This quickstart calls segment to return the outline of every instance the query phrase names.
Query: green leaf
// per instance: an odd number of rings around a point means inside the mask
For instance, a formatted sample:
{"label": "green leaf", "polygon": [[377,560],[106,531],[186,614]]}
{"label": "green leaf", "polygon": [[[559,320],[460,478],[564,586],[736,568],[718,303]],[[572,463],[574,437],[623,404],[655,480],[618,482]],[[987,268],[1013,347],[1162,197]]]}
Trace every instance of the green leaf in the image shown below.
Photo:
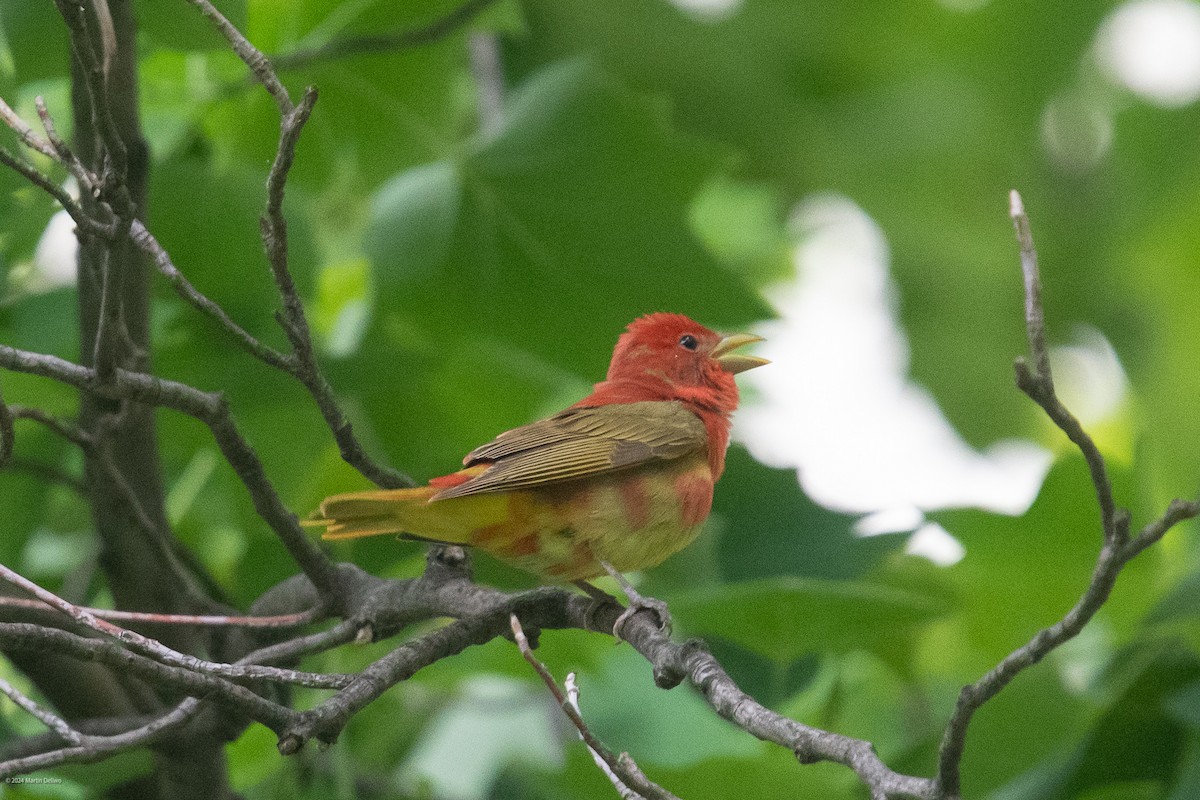
{"label": "green leaf", "polygon": [[382,186],[376,195],[367,236],[363,246],[376,264],[386,264],[394,279],[384,285],[416,279],[440,269],[450,251],[462,204],[462,187],[457,170],[452,162],[433,162],[399,174]]}
{"label": "green leaf", "polygon": [[[762,302],[737,277],[719,267],[691,233],[687,217],[689,203],[715,165],[703,148],[670,129],[660,108],[615,84],[587,61],[575,61],[549,67],[520,88],[507,106],[505,128],[455,163],[423,167],[414,175],[397,179],[377,198],[368,239],[383,297],[404,297],[406,315],[441,342],[485,332],[557,364],[601,376],[617,333],[634,317],[653,310],[678,310],[712,324],[742,323],[767,314]],[[582,325],[576,313],[586,310],[588,325]],[[446,246],[453,215],[453,237]]]}
{"label": "green leaf", "polygon": [[0,3],[0,32],[6,53],[3,60],[16,67],[16,79],[22,83],[38,80],[62,74],[68,62],[61,56],[67,52],[67,37],[61,18],[51,4],[15,2]]}
{"label": "green leaf", "polygon": [[[139,30],[161,47],[183,51],[208,50],[228,47],[227,41],[198,9],[192,7],[175,8],[154,0],[136,0],[135,9]],[[240,30],[245,30],[248,0],[214,0],[213,5],[227,20]]]}
{"label": "green leaf", "polygon": [[875,652],[894,663],[902,656],[914,631],[945,613],[944,603],[936,598],[860,581],[835,581],[812,578],[780,577],[705,589],[672,599],[671,610],[685,629],[703,635],[718,635],[785,664],[807,653],[824,651],[845,652],[860,648]]}

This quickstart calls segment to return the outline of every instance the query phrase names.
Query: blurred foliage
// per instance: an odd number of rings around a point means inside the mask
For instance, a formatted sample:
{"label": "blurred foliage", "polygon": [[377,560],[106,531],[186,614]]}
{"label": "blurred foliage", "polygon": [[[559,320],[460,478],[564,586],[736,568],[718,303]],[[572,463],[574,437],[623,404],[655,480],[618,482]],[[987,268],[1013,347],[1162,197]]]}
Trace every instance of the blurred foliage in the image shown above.
{"label": "blurred foliage", "polygon": [[[1102,330],[1128,370],[1133,395],[1122,415],[1135,460],[1114,465],[1118,497],[1143,522],[1172,495],[1194,493],[1200,468],[1199,271],[1200,105],[1156,109],[1104,81],[1091,45],[1113,2],[816,3],[809,0],[744,0],[707,13],[662,0],[504,0],[435,45],[302,63],[282,73],[292,91],[315,83],[322,96],[301,142],[287,200],[293,269],[323,341],[328,372],[368,449],[420,478],[444,472],[479,441],[575,400],[602,374],[618,330],[637,314],[670,308],[722,327],[746,326],[772,313],[760,290],[791,275],[788,211],[811,192],[837,192],[867,211],[887,236],[913,374],[973,446],[1025,435],[1061,452],[1032,508],[1015,518],[966,509],[934,515],[967,549],[963,561],[943,568],[902,552],[906,536],[857,537],[853,518],[815,505],[800,493],[793,472],[769,469],[734,447],[707,531],[691,548],[646,576],[646,589],[670,600],[683,635],[701,635],[752,695],[799,720],[870,739],[896,769],[930,775],[941,730],[959,688],[1068,608],[1085,585],[1100,541],[1094,497],[1083,465],[1011,386],[1011,358],[1025,349],[1006,190],[1022,189],[1042,255],[1051,339],[1063,342],[1078,322]],[[1200,571],[1192,530],[1181,530],[1133,564],[1086,635],[1022,676],[977,716],[963,765],[967,796],[1004,799],[1192,798],[1200,791]],[[228,746],[234,786],[248,797],[610,798],[614,794],[511,645],[500,640],[424,671],[357,716],[336,747],[282,761],[261,727]],[[277,300],[256,234],[265,177],[278,137],[277,111],[205,22],[182,3],[140,1],[142,113],[153,155],[150,224],[185,273],[255,335],[282,344],[272,313]],[[547,631],[540,654],[559,677],[578,672],[584,713],[604,740],[681,797],[862,797],[851,772],[831,765],[798,766],[787,751],[760,743],[713,717],[693,692],[655,690],[645,661],[597,636]],[[154,363],[160,374],[225,393],[287,504],[303,514],[331,492],[360,488],[300,387],[254,362],[159,283],[154,288]],[[172,524],[233,595],[244,603],[296,569],[262,523],[200,424],[163,412],[159,416]],[[0,171],[0,341],[69,358],[76,354],[73,288],[48,289],[36,247],[54,208],[9,171]],[[410,29],[452,10],[455,1],[227,0],[218,4],[265,52],[289,55],[349,37]],[[87,562],[87,511],[71,491],[20,470],[0,471],[1,557],[54,589]],[[69,133],[66,41],[51,4],[0,0],[0,94],[29,120],[39,93]],[[473,32],[498,36],[507,94],[502,121],[481,127],[467,45]],[[382,575],[413,575],[421,566],[420,548],[369,540],[337,552]],[[37,797],[81,797],[145,766],[136,758],[71,770]],[[72,415],[76,397],[47,381],[0,374],[6,400]],[[22,423],[18,455],[75,474],[79,456],[42,431]],[[480,578],[512,588],[531,579],[480,558]],[[313,669],[354,670],[377,649],[315,659]],[[9,733],[31,727],[6,704],[0,722]],[[1098,115],[1112,128],[1105,143],[1083,122]],[[1058,141],[1047,136],[1047,119],[1067,128]]]}

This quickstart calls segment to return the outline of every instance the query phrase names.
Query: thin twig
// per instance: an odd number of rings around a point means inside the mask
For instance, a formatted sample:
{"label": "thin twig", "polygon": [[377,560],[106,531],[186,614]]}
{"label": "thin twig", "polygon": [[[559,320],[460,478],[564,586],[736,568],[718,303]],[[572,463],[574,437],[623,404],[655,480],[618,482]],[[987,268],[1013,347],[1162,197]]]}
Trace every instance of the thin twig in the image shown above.
{"label": "thin twig", "polygon": [[35,167],[22,160],[4,148],[0,146],[0,162],[16,172],[50,196],[63,208],[82,231],[106,238],[112,235],[111,228],[88,216],[77,201],[65,189]]}
{"label": "thin twig", "polygon": [[1200,501],[1191,501],[1177,498],[1172,500],[1167,509],[1159,518],[1144,526],[1138,534],[1125,545],[1122,555],[1127,560],[1131,559],[1148,547],[1161,539],[1172,527],[1180,522],[1200,516]]}
{"label": "thin twig", "polygon": [[0,367],[19,372],[40,375],[112,399],[126,399],[154,406],[168,407],[199,419],[208,426],[224,456],[247,489],[257,512],[272,528],[304,572],[323,595],[341,602],[341,590],[333,563],[325,553],[300,527],[298,517],[285,506],[267,477],[260,459],[237,429],[223,395],[205,392],[188,385],[137,372],[117,369],[110,384],[98,382],[93,370],[48,354],[33,353],[0,344]]}
{"label": "thin twig", "polygon": [[[211,627],[234,627],[258,629],[286,629],[306,626],[318,620],[323,613],[320,608],[302,612],[270,616],[208,615],[173,614],[152,612],[144,612],[79,606],[79,608],[98,618],[112,622],[151,623],[161,625],[181,625]],[[48,605],[41,600],[4,596],[0,596],[0,606],[36,610],[44,609]]]}
{"label": "thin twig", "polygon": [[0,643],[4,648],[60,653],[84,660],[91,660],[144,680],[153,685],[214,701],[238,714],[243,714],[279,732],[292,724],[297,713],[258,694],[250,688],[211,672],[167,664],[125,648],[111,639],[83,636],[69,631],[24,623],[0,623]]}
{"label": "thin twig", "polygon": [[[564,695],[546,666],[535,656],[516,613],[509,615],[510,626],[516,643],[522,655],[541,678],[577,731],[592,755],[623,798],[630,800],[637,798],[652,798],[656,800],[679,800],[675,795],[647,779],[634,764],[635,771],[630,771],[626,765],[634,763],[624,753],[625,763],[596,738],[582,717],[577,704],[570,696]],[[573,687],[573,674],[569,679],[569,692]],[[577,688],[573,694],[577,698]]]}
{"label": "thin twig", "polygon": [[[195,697],[189,697],[165,714],[114,734],[99,735],[90,732],[78,746],[53,749],[0,762],[0,777],[39,770],[65,763],[84,763],[98,761],[116,752],[150,744],[189,721],[201,708],[201,702]],[[328,649],[351,640],[355,626],[347,621],[328,630],[261,648],[242,657],[235,664],[264,664],[276,660],[295,658]]]}
{"label": "thin twig", "polygon": [[497,0],[469,0],[441,17],[420,27],[387,34],[359,36],[333,40],[323,45],[274,56],[272,60],[277,70],[291,70],[303,68],[313,63],[333,60],[363,54],[391,52],[431,44],[443,39],[466,25]]}
{"label": "thin twig", "polygon": [[50,141],[39,136],[32,129],[4,100],[0,97],[0,119],[17,134],[24,145],[54,160],[58,160],[58,154]]}
{"label": "thin twig", "polygon": [[14,455],[7,464],[8,470],[26,473],[45,482],[57,484],[65,487],[86,498],[87,494],[87,482],[54,465]]}
{"label": "thin twig", "polygon": [[0,762],[0,778],[42,770],[67,763],[88,763],[101,760],[117,752],[151,744],[156,740],[187,723],[201,708],[201,702],[193,696],[185,699],[168,712],[142,725],[111,735],[85,735],[73,746],[55,749]]}
{"label": "thin twig", "polygon": [[1077,635],[1107,600],[1120,573],[1129,560],[1163,536],[1169,528],[1180,521],[1200,514],[1200,503],[1175,500],[1159,519],[1147,525],[1131,542],[1129,538],[1130,512],[1116,505],[1106,463],[1094,441],[1061,402],[1055,392],[1046,340],[1040,278],[1029,222],[1018,192],[1011,192],[1011,212],[1020,248],[1025,291],[1026,327],[1034,368],[1019,357],[1015,364],[1018,385],[1078,447],[1086,460],[1100,507],[1103,531],[1102,547],[1088,585],[1077,603],[1056,623],[1037,632],[1029,641],[1012,652],[972,685],[964,686],[945,730],[939,752],[937,780],[938,797],[957,798],[961,787],[960,767],[969,726],[975,712],[997,694],[1023,670],[1039,661],[1060,645]]}
{"label": "thin twig", "polygon": [[54,121],[42,96],[38,95],[35,99],[35,108],[52,151],[51,156],[75,177],[81,188],[81,192],[98,197],[97,186],[99,179],[74,153],[68,145],[59,135]]}
{"label": "thin twig", "polygon": [[155,548],[189,598],[199,607],[214,606],[212,598],[197,585],[193,571],[180,561],[176,548],[183,548],[168,530],[164,530],[147,511],[134,488],[120,469],[104,438],[97,442],[97,438],[73,424],[55,417],[40,409],[21,406],[13,408],[14,418],[35,420],[61,437],[78,446],[98,463],[128,509],[139,530],[144,534],[151,547]]}
{"label": "thin twig", "polygon": [[82,625],[116,639],[142,654],[153,658],[166,665],[238,680],[268,680],[316,688],[341,689],[351,682],[353,676],[333,674],[328,675],[264,666],[240,666],[208,661],[172,649],[156,640],[115,624],[99,617],[89,609],[75,605],[20,575],[5,565],[0,563],[0,578],[27,591],[46,604],[60,611]]}
{"label": "thin twig", "polygon": [[1010,213],[1019,245],[1025,293],[1025,315],[1027,339],[1034,359],[1035,372],[1046,384],[1045,389],[1051,394],[1054,390],[1050,367],[1049,350],[1046,342],[1044,314],[1041,297],[1041,285],[1037,254],[1034,246],[1030,224],[1019,193],[1014,189],[1010,194]]}
{"label": "thin twig", "polygon": [[76,745],[80,744],[84,737],[63,719],[39,704],[15,688],[6,680],[0,677],[0,692],[6,695],[17,705],[43,723],[69,744]]}
{"label": "thin twig", "polygon": [[10,407],[14,419],[21,419],[35,421],[58,436],[76,445],[82,449],[90,448],[93,444],[93,440],[90,435],[75,425],[38,408],[15,405]]}
{"label": "thin twig", "polygon": [[[352,426],[338,405],[333,391],[317,365],[309,325],[289,268],[287,223],[283,208],[287,180],[294,160],[297,142],[317,100],[317,90],[311,86],[306,89],[300,102],[295,105],[268,58],[256,48],[206,0],[188,0],[209,18],[275,101],[281,115],[280,139],[267,181],[267,205],[261,224],[262,239],[272,274],[284,304],[281,323],[294,351],[294,359],[266,353],[268,364],[285,358],[285,363],[273,364],[297,378],[309,390],[338,444],[342,458],[379,486],[393,488],[414,485],[410,477],[394,469],[378,464],[368,456],[353,432]],[[245,347],[261,357],[263,346],[251,344],[252,340],[229,322],[226,327],[235,332]],[[188,296],[189,302],[197,303],[197,298]],[[183,283],[176,283],[177,289],[183,289]]]}
{"label": "thin twig", "polygon": [[107,76],[103,67],[103,58],[96,54],[85,5],[64,0],[54,0],[71,34],[71,52],[78,62],[85,81],[86,91],[94,128],[102,141],[109,163],[103,182],[107,184],[112,179],[123,184],[128,168],[128,152],[112,114],[107,91]]}
{"label": "thin twig", "polygon": [[236,54],[247,66],[275,101],[281,115],[286,116],[292,112],[293,104],[286,89],[279,80],[269,60],[263,53],[253,46],[245,36],[207,0],[187,0],[197,7],[203,15],[211,21],[221,35],[225,37]]}
{"label": "thin twig", "polygon": [[12,410],[5,402],[2,392],[0,392],[0,468],[6,467],[12,457],[15,443],[14,414]]}
{"label": "thin twig", "polygon": [[140,220],[136,220],[132,223],[130,235],[134,245],[150,258],[158,270],[169,282],[179,296],[199,311],[210,317],[233,336],[238,343],[246,352],[273,367],[289,373],[294,369],[290,358],[255,338],[239,325],[215,302],[196,289],[175,265],[167,252]]}
{"label": "thin twig", "polygon": [[[623,800],[642,800],[643,796],[627,786],[608,764],[601,755],[589,746],[588,750],[594,762],[614,786]],[[582,719],[582,713],[579,703],[580,692],[576,679],[576,674],[572,672],[567,675],[564,684],[567,705]],[[630,757],[624,751],[617,758],[627,771],[636,771],[636,775],[645,776]]]}

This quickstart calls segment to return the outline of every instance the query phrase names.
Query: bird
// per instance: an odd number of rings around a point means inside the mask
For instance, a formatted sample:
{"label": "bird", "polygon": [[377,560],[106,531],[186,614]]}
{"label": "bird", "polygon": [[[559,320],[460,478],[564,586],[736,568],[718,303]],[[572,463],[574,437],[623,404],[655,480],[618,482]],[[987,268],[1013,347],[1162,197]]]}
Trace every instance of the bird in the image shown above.
{"label": "bird", "polygon": [[461,469],[414,488],[352,492],[327,497],[306,524],[323,527],[322,539],[339,540],[389,534],[405,539],[473,547],[551,583],[572,583],[600,603],[616,600],[588,581],[607,574],[618,582],[630,603],[612,630],[619,641],[622,626],[639,608],[650,608],[669,631],[670,619],[664,602],[638,594],[622,573],[654,567],[695,540],[710,512],[715,484],[723,472],[733,413],[740,402],[734,375],[767,364],[769,360],[735,351],[763,339],[752,334],[721,335],[681,314],[661,312],[635,318],[618,338],[605,378],[584,398],[550,417],[507,431],[468,453]]}

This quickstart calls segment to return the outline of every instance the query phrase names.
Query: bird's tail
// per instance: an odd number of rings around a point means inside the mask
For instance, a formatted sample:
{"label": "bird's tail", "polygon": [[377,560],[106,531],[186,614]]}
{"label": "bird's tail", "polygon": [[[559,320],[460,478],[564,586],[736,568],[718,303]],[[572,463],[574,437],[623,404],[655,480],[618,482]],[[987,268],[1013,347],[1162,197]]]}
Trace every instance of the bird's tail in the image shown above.
{"label": "bird's tail", "polygon": [[425,486],[408,489],[368,491],[331,496],[323,501],[318,512],[305,522],[306,526],[325,527],[321,537],[330,541],[389,534],[449,544],[471,545],[477,531],[502,520],[505,512],[502,498],[490,495],[435,500],[434,496],[441,490],[439,486]]}

